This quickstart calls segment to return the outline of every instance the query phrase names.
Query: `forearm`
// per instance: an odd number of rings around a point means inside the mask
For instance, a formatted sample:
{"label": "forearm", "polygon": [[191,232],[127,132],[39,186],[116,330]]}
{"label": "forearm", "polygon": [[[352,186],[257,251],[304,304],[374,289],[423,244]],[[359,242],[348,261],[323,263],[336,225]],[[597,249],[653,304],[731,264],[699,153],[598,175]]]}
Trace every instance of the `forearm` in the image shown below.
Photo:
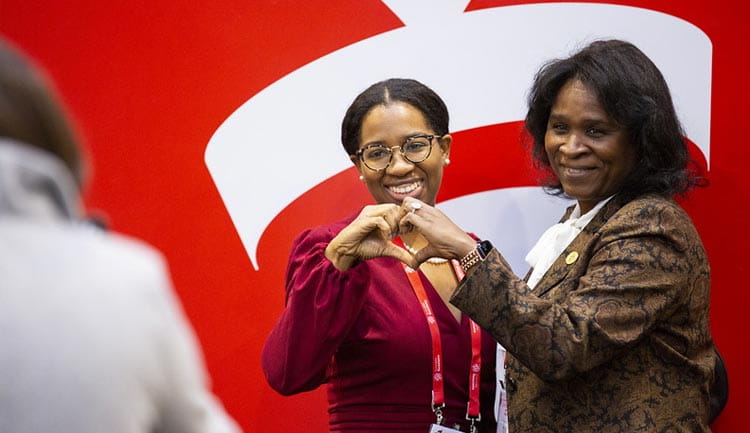
{"label": "forearm", "polygon": [[550,290],[550,298],[537,296],[521,279],[513,274],[509,266],[495,250],[459,285],[451,301],[484,328],[511,353],[541,378],[547,380],[560,380],[595,367],[613,358],[646,334],[672,311],[685,285],[684,274],[667,270],[668,264],[681,261],[677,252],[662,248],[661,255],[665,268],[654,274],[645,274],[636,270],[648,268],[648,264],[613,254],[613,250],[623,247],[620,243],[602,249],[589,263],[584,277],[573,276],[563,279]]}
{"label": "forearm", "polygon": [[288,297],[286,306],[266,342],[262,354],[262,365],[269,384],[282,394],[291,394],[317,388],[325,379],[326,369],[332,356],[348,334],[361,309],[367,289],[368,276],[365,267],[352,269],[345,272],[340,271],[323,255],[324,243],[320,241],[302,261],[293,261],[287,285]]}
{"label": "forearm", "polygon": [[349,254],[345,248],[331,241],[325,249],[325,256],[338,271],[346,271],[358,263],[358,259],[355,255]]}

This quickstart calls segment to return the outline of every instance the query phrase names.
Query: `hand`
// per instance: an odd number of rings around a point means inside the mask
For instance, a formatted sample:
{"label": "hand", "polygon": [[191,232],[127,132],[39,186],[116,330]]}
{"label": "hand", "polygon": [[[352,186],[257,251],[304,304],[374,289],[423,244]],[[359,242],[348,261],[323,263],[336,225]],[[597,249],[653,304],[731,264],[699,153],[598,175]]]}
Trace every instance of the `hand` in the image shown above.
{"label": "hand", "polygon": [[[415,254],[414,258],[417,266],[431,257],[440,257],[448,259],[460,259],[473,250],[476,246],[476,241],[438,209],[408,196],[402,201],[401,210],[403,216],[399,221],[399,230],[402,234],[416,229],[430,243]],[[417,269],[407,262],[406,263],[413,268]],[[414,210],[415,205],[419,208]]]}
{"label": "hand", "polygon": [[338,270],[347,270],[360,260],[365,260],[377,257],[392,257],[409,265],[416,265],[415,258],[407,251],[390,242],[399,233],[399,222],[406,212],[396,204],[379,204],[364,207],[360,214],[332,240],[326,248],[325,254]]}

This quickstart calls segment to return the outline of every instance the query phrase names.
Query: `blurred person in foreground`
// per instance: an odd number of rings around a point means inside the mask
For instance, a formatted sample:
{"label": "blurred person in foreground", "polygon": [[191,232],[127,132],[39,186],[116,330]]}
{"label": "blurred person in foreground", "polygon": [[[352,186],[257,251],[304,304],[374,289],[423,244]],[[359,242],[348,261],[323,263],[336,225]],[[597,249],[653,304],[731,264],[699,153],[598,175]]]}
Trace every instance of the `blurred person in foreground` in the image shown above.
{"label": "blurred person in foreground", "polygon": [[83,182],[83,163],[71,126],[44,76],[7,42],[0,37],[0,276],[0,431],[16,433],[235,433],[240,431],[210,391],[197,342],[172,289],[165,262],[159,253],[141,242],[103,231],[83,221],[79,192]]}
{"label": "blurred person in foreground", "polygon": [[[415,227],[430,243],[414,256],[417,263],[429,257],[459,258],[467,273],[449,301],[487,330],[507,351],[505,384],[508,390],[509,432],[709,432],[710,385],[714,376],[715,349],[709,327],[710,274],[706,252],[691,219],[672,198],[701,183],[701,179],[688,169],[689,154],[667,85],[658,68],[636,46],[620,40],[596,41],[570,57],[550,62],[538,72],[531,90],[525,126],[531,138],[533,159],[551,175],[543,186],[576,200],[558,223],[546,231],[525,258],[532,268],[525,279],[515,275],[501,253],[484,240],[478,243],[435,208],[421,202],[419,212],[407,213],[400,226]],[[415,199],[407,198],[403,206],[414,206]]]}

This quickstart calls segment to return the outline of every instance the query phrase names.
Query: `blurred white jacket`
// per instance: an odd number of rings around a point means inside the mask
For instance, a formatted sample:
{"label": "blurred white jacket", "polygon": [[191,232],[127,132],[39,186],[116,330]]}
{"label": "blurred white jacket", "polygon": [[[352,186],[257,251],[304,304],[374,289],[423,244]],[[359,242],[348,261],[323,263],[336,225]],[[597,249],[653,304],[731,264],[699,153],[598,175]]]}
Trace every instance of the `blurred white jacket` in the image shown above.
{"label": "blurred white jacket", "polygon": [[147,432],[202,433],[234,433],[240,430],[207,388],[207,378],[195,337],[174,295],[163,258],[152,248],[140,242],[100,230],[80,221],[78,191],[66,167],[54,157],[41,150],[0,138],[0,433],[143,433]]}

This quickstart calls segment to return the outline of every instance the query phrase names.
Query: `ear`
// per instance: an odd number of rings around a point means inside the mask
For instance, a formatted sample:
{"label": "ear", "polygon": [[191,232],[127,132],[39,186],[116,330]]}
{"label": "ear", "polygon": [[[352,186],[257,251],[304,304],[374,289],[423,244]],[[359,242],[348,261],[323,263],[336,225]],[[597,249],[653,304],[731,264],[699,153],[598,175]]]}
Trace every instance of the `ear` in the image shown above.
{"label": "ear", "polygon": [[448,159],[449,158],[450,150],[452,142],[452,136],[449,134],[445,134],[439,141],[440,146],[443,153],[444,159]]}

